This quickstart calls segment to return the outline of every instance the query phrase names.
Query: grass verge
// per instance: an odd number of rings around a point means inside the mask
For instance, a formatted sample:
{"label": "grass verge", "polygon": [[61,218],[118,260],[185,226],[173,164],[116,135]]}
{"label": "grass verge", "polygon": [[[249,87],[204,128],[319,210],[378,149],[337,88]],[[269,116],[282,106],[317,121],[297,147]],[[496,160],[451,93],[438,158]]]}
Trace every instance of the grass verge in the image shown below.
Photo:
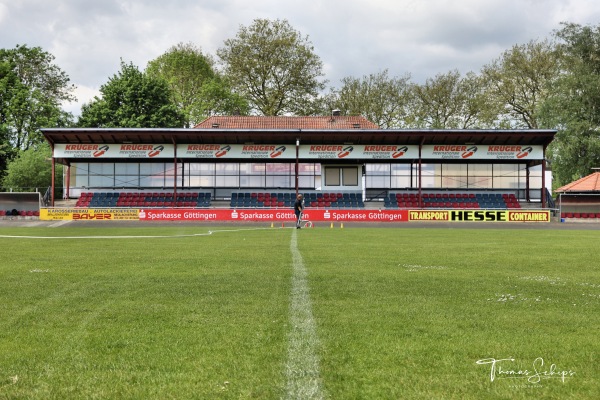
{"label": "grass verge", "polygon": [[[328,397],[338,399],[505,399],[568,399],[597,398],[600,392],[599,377],[600,283],[596,231],[347,228],[343,229],[273,229],[221,232],[206,236],[184,236],[208,231],[208,227],[147,227],[133,228],[0,228],[0,235],[110,236],[159,235],[172,238],[52,239],[1,238],[0,279],[0,398],[63,399],[92,398],[281,398],[287,396],[290,335],[295,261],[301,260],[301,288],[309,297],[317,341],[311,345],[319,362],[319,381]],[[476,362],[493,358],[499,360],[493,374],[490,365]]]}

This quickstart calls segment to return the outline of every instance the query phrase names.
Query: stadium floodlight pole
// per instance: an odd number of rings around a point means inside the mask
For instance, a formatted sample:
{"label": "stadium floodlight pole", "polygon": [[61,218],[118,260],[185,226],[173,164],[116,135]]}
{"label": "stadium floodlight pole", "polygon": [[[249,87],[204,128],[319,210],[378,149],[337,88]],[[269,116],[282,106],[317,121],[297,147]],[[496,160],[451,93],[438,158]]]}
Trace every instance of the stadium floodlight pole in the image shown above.
{"label": "stadium floodlight pole", "polygon": [[296,152],[295,173],[295,187],[296,197],[298,196],[299,188],[299,176],[298,178],[299,170],[299,150],[300,140],[298,137],[296,140]]}

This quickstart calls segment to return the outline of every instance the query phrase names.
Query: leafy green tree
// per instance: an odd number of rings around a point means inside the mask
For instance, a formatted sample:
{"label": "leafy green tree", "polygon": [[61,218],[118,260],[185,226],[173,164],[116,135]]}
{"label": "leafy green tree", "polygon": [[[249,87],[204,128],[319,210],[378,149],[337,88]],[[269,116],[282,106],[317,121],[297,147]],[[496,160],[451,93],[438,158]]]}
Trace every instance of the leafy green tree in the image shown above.
{"label": "leafy green tree", "polygon": [[30,48],[25,45],[19,45],[13,49],[0,49],[0,142],[8,143],[15,149],[27,149],[45,141],[39,128],[47,127],[67,126],[71,124],[72,116],[61,109],[62,103],[75,100],[72,94],[74,86],[70,84],[68,76],[57,66],[53,62],[55,57],[38,47]]}
{"label": "leafy green tree", "polygon": [[[213,115],[248,115],[250,110],[249,102],[243,97],[238,94],[233,92],[229,84],[227,84],[225,79],[218,76],[203,85],[200,92],[199,116],[206,117]],[[204,118],[196,120],[199,122]]]}
{"label": "leafy green tree", "polygon": [[232,92],[224,80],[214,71],[212,59],[204,54],[192,44],[180,44],[172,47],[164,54],[149,62],[145,72],[151,77],[165,80],[170,87],[174,102],[185,117],[185,126],[192,127],[211,115],[243,113],[248,113],[248,104],[242,97]]}
{"label": "leafy green tree", "polygon": [[7,164],[9,160],[14,158],[14,152],[15,154],[14,148],[12,148],[6,140],[0,137],[0,177],[2,172],[6,170]]}
{"label": "leafy green tree", "polygon": [[538,115],[543,101],[548,97],[552,82],[556,81],[559,71],[559,65],[555,45],[548,41],[532,41],[524,45],[516,45],[503,53],[500,58],[483,67],[482,72],[486,86],[486,97],[495,103],[498,110],[500,119],[504,121],[506,125],[517,128],[525,128],[534,129],[539,128]]}
{"label": "leafy green tree", "polygon": [[443,129],[457,129],[480,128],[489,126],[494,115],[485,99],[481,78],[473,73],[469,73],[463,78],[456,69],[445,74],[439,74],[434,78],[427,79],[424,85],[413,85],[414,99],[408,120],[411,127],[418,128]]}
{"label": "leafy green tree", "polygon": [[600,26],[584,26],[569,23],[563,25],[562,29],[554,32],[559,41],[558,46],[561,74],[552,84],[551,96],[543,104],[541,118],[545,126],[556,127],[558,132],[550,148],[549,155],[553,165],[553,172],[556,184],[560,186],[590,174],[595,166],[600,168]]}
{"label": "leafy green tree", "polygon": [[[40,191],[52,185],[52,170],[50,160],[52,155],[50,147],[46,142],[26,150],[21,150],[15,158],[9,162],[2,181],[2,185],[5,190],[12,189],[15,191],[35,191],[36,187]],[[58,188],[62,185],[62,166],[57,164],[56,173],[56,179],[55,183]]]}
{"label": "leafy green tree", "polygon": [[342,79],[342,87],[338,90],[334,89],[327,100],[329,109],[338,109],[347,115],[360,115],[375,123],[384,129],[399,128],[405,127],[412,94],[409,74],[401,78],[394,77],[390,79],[387,69],[376,74],[371,74],[362,78],[346,77]]}
{"label": "leafy green tree", "polygon": [[121,70],[116,74],[105,84],[100,87],[102,98],[96,97],[89,103],[83,105],[81,115],[78,122],[79,127],[96,127],[100,128],[113,127],[146,128],[171,128],[184,126],[184,118],[172,101],[171,93],[167,83],[163,80],[152,78],[142,72],[134,65],[121,62]]}
{"label": "leafy green tree", "polygon": [[325,87],[325,83],[319,80],[323,73],[323,65],[320,59],[315,53],[312,45],[309,40],[291,27],[287,20],[275,20],[257,19],[248,27],[241,26],[235,38],[226,40],[223,47],[218,50],[217,54],[224,66],[224,73],[235,90],[248,99],[252,112],[270,116],[286,114],[309,115],[314,113],[318,105],[318,95]]}

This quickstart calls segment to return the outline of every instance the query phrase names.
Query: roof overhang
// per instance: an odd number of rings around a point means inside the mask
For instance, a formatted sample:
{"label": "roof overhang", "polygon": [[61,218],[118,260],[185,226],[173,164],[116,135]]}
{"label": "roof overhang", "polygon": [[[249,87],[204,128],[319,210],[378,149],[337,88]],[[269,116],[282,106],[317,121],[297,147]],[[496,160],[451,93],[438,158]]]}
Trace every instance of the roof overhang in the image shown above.
{"label": "roof overhang", "polygon": [[162,144],[166,143],[183,144],[234,144],[238,143],[275,144],[293,144],[298,139],[304,144],[334,144],[341,143],[364,144],[441,144],[506,145],[514,144],[527,145],[548,145],[556,135],[556,130],[423,130],[397,129],[355,130],[304,130],[300,129],[280,130],[218,129],[159,129],[137,128],[43,128],[42,132],[49,143],[70,143],[79,144],[94,143],[113,144],[117,143],[148,144]]}

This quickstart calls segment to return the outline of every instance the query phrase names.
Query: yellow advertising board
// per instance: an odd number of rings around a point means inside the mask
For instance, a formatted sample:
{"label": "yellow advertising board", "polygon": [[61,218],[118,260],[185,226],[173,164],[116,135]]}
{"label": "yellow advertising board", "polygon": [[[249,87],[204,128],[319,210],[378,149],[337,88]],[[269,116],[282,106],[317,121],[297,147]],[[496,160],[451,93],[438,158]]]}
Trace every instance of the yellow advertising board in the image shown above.
{"label": "yellow advertising board", "polygon": [[42,208],[40,211],[40,219],[43,220],[139,220],[139,209],[125,208],[114,209],[112,208]]}
{"label": "yellow advertising board", "polygon": [[461,222],[550,222],[550,211],[542,210],[471,210],[409,210],[408,221],[438,221]]}

